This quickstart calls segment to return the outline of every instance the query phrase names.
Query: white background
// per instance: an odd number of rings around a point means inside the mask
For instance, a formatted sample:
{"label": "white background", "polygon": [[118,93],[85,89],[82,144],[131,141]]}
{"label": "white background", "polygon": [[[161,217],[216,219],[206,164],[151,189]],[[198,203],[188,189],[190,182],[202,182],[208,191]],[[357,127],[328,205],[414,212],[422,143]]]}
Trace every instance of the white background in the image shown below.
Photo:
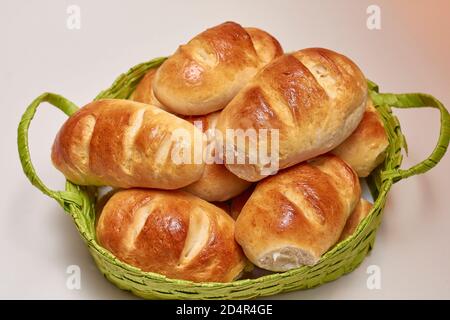
{"label": "white background", "polygon": [[[16,148],[16,128],[22,112],[33,99],[45,90],[59,93],[80,105],[87,104],[100,90],[109,86],[115,77],[137,63],[172,53],[176,47],[204,29],[227,20],[234,20],[245,26],[256,26],[267,30],[277,37],[286,51],[312,46],[327,47],[346,54],[357,62],[368,78],[378,82],[384,91],[402,92],[417,91],[432,93],[450,107],[450,6],[448,1],[244,1],[240,0],[214,1],[46,1],[1,1],[0,6],[0,131],[1,150],[0,219],[0,298],[58,298],[65,299],[134,298],[131,294],[121,291],[106,281],[94,265],[71,220],[55,202],[30,185],[21,170]],[[448,206],[450,185],[450,157],[446,156],[437,168],[425,175],[410,178],[395,185],[390,193],[383,222],[373,252],[356,271],[333,282],[312,290],[279,295],[274,298],[309,299],[450,298],[450,210]],[[50,146],[59,127],[65,118],[61,112],[43,105],[32,125],[30,141],[33,160],[41,177],[54,189],[63,189],[64,178],[50,164]],[[404,163],[405,167],[419,162],[432,150],[438,133],[438,113],[431,109],[397,112],[408,140],[410,152]],[[81,290],[68,290],[66,286],[66,268],[73,263],[81,268]],[[368,30],[366,26],[368,4],[378,4],[381,8],[381,30]],[[66,29],[67,7],[70,3],[81,7],[81,30]],[[381,267],[381,290],[369,290],[366,285],[367,269],[371,264]]]}

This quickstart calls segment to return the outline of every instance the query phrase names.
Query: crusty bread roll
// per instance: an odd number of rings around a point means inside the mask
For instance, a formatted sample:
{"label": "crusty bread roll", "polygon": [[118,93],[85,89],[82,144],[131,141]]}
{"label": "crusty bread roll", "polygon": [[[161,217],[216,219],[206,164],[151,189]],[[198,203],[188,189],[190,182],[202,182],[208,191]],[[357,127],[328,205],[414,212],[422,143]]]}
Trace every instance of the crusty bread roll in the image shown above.
{"label": "crusty bread roll", "polygon": [[337,242],[347,220],[359,200],[361,191],[357,174],[344,161],[333,155],[328,154],[287,169],[258,183],[254,191],[244,206],[236,221],[235,238],[242,247],[249,260],[261,268],[273,271],[284,271],[304,265],[314,265],[327,250]]}
{"label": "crusty bread roll", "polygon": [[260,29],[251,27],[244,28],[250,36],[257,54],[260,61],[260,66],[263,67],[277,57],[281,56],[283,54],[283,50],[278,40],[268,33]]}
{"label": "crusty bread roll", "polygon": [[347,221],[339,239],[338,242],[342,241],[353,234],[356,230],[361,221],[371,212],[373,205],[365,199],[361,198],[353,211]]}
{"label": "crusty bread roll", "polygon": [[160,103],[158,99],[155,96],[152,87],[153,81],[157,68],[152,68],[144,75],[136,87],[130,98],[131,100],[155,106],[163,110],[168,111],[166,107]]}
{"label": "crusty bread roll", "polygon": [[213,162],[216,154],[214,138],[214,131],[220,112],[215,112],[205,116],[187,117],[186,120],[196,125],[200,125],[204,133],[207,133],[207,141],[208,147],[206,152],[208,152],[210,156],[210,160],[206,165],[201,178],[183,189],[207,201],[225,201],[239,194],[252,184],[251,183],[239,178],[228,170],[226,168],[223,164]]}
{"label": "crusty bread roll", "polygon": [[[367,86],[365,77],[356,65],[347,57],[327,49],[311,48],[284,55],[272,61],[248,83],[226,107],[221,113],[217,126],[224,136],[227,129],[257,130],[264,129],[277,129],[279,134],[279,149],[277,154],[270,154],[273,157],[279,156],[279,168],[283,169],[329,151],[344,141],[358,125],[364,113],[367,95]],[[239,146],[235,139],[225,139],[226,148],[232,152],[225,152],[225,162],[228,169],[241,178],[250,181],[257,181],[268,175],[261,170],[267,169],[259,159],[255,164],[248,160],[256,155],[257,150],[252,150],[246,146]],[[234,159],[245,159],[244,165]]]}
{"label": "crusty bread roll", "polygon": [[376,109],[373,105],[372,101],[368,98],[366,109],[362,119],[355,131],[341,144],[331,151],[340,157],[349,164],[357,173],[359,177],[367,177],[379,164],[383,162],[386,156],[386,150],[389,144],[387,135],[381,118]]}
{"label": "crusty bread roll", "polygon": [[[207,201],[225,201],[239,194],[248,187],[251,183],[239,178],[232,173],[221,163],[206,164],[203,174],[200,179],[185,188],[185,190]],[[138,85],[132,96],[133,100],[158,106],[164,110],[167,109],[155,98],[151,85],[156,69],[151,69],[142,79]],[[205,115],[197,116],[179,116],[194,124],[201,124],[201,128],[205,134],[209,129],[210,135],[207,136],[207,144],[212,144],[214,139],[214,131],[220,111]],[[265,36],[265,33],[256,28],[252,28],[251,34],[258,39],[258,43],[263,43],[257,47],[262,51],[261,54],[267,59],[264,55],[270,56],[276,53],[262,50],[264,42],[270,41],[270,36]],[[215,151],[212,147],[209,151],[214,156]],[[271,47],[267,45],[265,47]]]}
{"label": "crusty bread roll", "polygon": [[156,73],[153,85],[155,95],[159,101],[174,113],[184,115],[203,115],[222,109],[271,57],[283,53],[279,42],[264,31],[252,28],[249,32],[238,24],[233,22],[226,22],[205,31],[196,36],[185,45],[180,46],[177,51],[162,64]]}
{"label": "crusty bread roll", "polygon": [[[177,189],[192,183],[200,178],[204,169],[203,157],[206,141],[202,132],[190,123],[153,106],[127,100],[106,99],[90,103],[78,111],[68,119],[58,133],[52,148],[52,160],[55,166],[71,181],[80,185],[106,185],[123,188],[136,187],[141,187],[167,189]],[[196,141],[200,142],[201,148],[195,148]],[[184,129],[182,134],[173,134],[181,131],[174,131]]]}
{"label": "crusty bread roll", "polygon": [[[185,188],[185,190],[207,201],[225,201],[239,194],[248,187],[251,183],[239,178],[232,173],[221,163],[206,164],[203,174],[200,179]],[[156,69],[151,69],[142,79],[139,83],[131,98],[136,101],[151,104],[164,110],[166,109],[156,98],[153,93],[151,86]],[[207,144],[213,143],[214,137],[214,131],[220,111],[206,115],[198,116],[179,116],[194,124],[201,124],[203,132],[210,130],[211,135],[208,135]],[[260,40],[258,42],[270,41],[270,38],[264,37],[264,32],[259,31],[259,29],[252,28],[252,34]],[[215,150],[212,148],[208,149],[214,156]],[[267,54],[265,51],[261,54],[271,55],[270,50]],[[264,47],[261,44],[258,48]]]}
{"label": "crusty bread roll", "polygon": [[135,189],[130,189],[117,192],[112,196],[103,209],[96,228],[97,240],[105,248],[110,251],[119,259],[144,271],[160,273],[170,278],[190,280],[198,282],[226,282],[231,281],[238,277],[244,268],[246,260],[234,239],[234,221],[221,209],[199,198],[181,191],[170,191]]}

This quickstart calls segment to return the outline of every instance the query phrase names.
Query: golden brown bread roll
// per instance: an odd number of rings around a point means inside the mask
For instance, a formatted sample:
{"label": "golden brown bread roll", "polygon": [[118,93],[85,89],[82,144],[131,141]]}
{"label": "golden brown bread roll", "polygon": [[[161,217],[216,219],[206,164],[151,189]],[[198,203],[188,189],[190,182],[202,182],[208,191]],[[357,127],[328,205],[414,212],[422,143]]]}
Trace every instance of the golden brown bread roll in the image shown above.
{"label": "golden brown bread roll", "polygon": [[353,234],[356,230],[361,221],[371,212],[373,205],[365,199],[361,198],[349,218],[348,218],[344,228],[338,241],[338,242],[342,241]]}
{"label": "golden brown bread roll", "polygon": [[[207,201],[225,201],[239,194],[248,187],[251,183],[237,177],[233,174],[221,163],[206,164],[203,174],[200,179],[185,188],[185,190]],[[151,86],[156,69],[152,69],[142,78],[132,96],[133,100],[154,105],[159,107],[165,110],[165,108],[156,98],[153,93]],[[206,115],[196,116],[180,116],[193,124],[201,124],[203,132],[211,131],[207,141],[208,144],[212,143],[214,138],[214,131],[220,111]],[[262,39],[257,42],[271,41],[269,37],[265,37],[265,33],[258,29],[252,28],[252,34],[259,39]],[[266,55],[275,54],[269,51]],[[214,154],[214,150],[212,148],[210,151]],[[264,47],[261,44],[259,48]]]}
{"label": "golden brown bread roll", "polygon": [[160,273],[170,278],[190,280],[198,282],[227,282],[236,279],[245,267],[245,259],[241,250],[234,239],[234,221],[221,209],[199,198],[181,191],[170,191],[135,189],[131,189],[118,192],[112,196],[103,209],[96,228],[98,242],[122,261],[137,267],[144,271]]}
{"label": "golden brown bread roll", "polygon": [[163,110],[168,111],[166,107],[160,103],[158,99],[155,96],[152,87],[153,81],[157,68],[153,68],[148,71],[140,81],[136,87],[130,98],[131,100],[155,106]]}
{"label": "golden brown bread roll", "polygon": [[[106,185],[123,188],[136,187],[141,187],[167,189],[177,189],[192,183],[200,178],[204,170],[203,151],[206,141],[202,132],[190,123],[153,106],[127,100],[106,99],[90,103],[78,111],[67,120],[58,133],[52,148],[52,160],[55,166],[71,181],[80,185]],[[189,136],[171,135],[178,129]],[[200,141],[203,148],[194,148],[195,141]],[[185,151],[186,158],[180,156],[174,161],[174,156],[180,155]]]}
{"label": "golden brown bread roll", "polygon": [[267,64],[277,57],[281,56],[283,54],[283,50],[278,40],[268,33],[260,29],[251,27],[244,28],[250,36],[257,54],[260,61],[261,67],[265,66]]}
{"label": "golden brown bread roll", "polygon": [[[251,183],[237,177],[233,174],[221,163],[205,164],[205,169],[200,179],[185,188],[185,190],[207,201],[226,201],[240,193],[248,187]],[[165,108],[156,98],[153,93],[151,86],[156,69],[152,69],[142,78],[132,96],[133,100],[154,105],[159,107],[165,110]],[[207,144],[212,143],[214,138],[214,131],[217,121],[218,116],[220,112],[214,112],[207,115],[197,116],[180,116],[193,124],[200,123],[204,132],[210,129],[211,134],[208,137]],[[271,41],[258,33],[258,29],[254,29],[255,36],[261,38],[261,41]],[[209,150],[214,154],[214,149]]]}
{"label": "golden brown bread roll", "polygon": [[235,238],[242,247],[248,259],[260,268],[275,271],[284,271],[304,265],[314,265],[327,250],[337,242],[347,220],[359,200],[361,191],[357,174],[344,161],[333,155],[325,155],[287,169],[258,183],[254,191],[244,206],[236,221]]}
{"label": "golden brown bread roll", "polygon": [[280,44],[271,36],[261,30],[255,29],[250,29],[251,34],[238,24],[233,22],[227,22],[201,32],[185,45],[180,46],[177,51],[162,64],[156,73],[153,85],[155,95],[159,101],[174,113],[185,115],[203,115],[222,109],[271,57],[282,53]]}
{"label": "golden brown bread roll", "polygon": [[[244,130],[277,129],[279,133],[279,150],[274,154],[268,154],[272,157],[279,156],[279,168],[283,169],[329,151],[344,141],[358,125],[364,112],[367,95],[367,84],[364,76],[357,66],[348,58],[330,50],[318,48],[311,48],[284,55],[272,61],[247,84],[226,107],[221,113],[217,126],[224,136],[227,129],[240,129]],[[225,152],[225,162],[228,169],[241,178],[250,181],[257,181],[268,175],[261,171],[268,168],[259,159],[255,164],[249,161],[256,153],[246,146],[239,146],[235,139],[225,139],[226,148],[232,152]],[[244,165],[235,160],[240,157],[245,160]]]}
{"label": "golden brown bread roll", "polygon": [[226,168],[223,164],[213,162],[215,157],[214,138],[214,131],[220,112],[215,112],[205,116],[187,117],[186,120],[194,124],[201,125],[203,132],[210,132],[207,136],[207,143],[212,147],[207,149],[211,157],[211,161],[205,164],[205,168],[200,179],[186,187],[183,189],[207,201],[225,201],[239,194],[252,184],[251,183],[239,178],[228,170]]}
{"label": "golden brown bread roll", "polygon": [[379,164],[383,162],[386,156],[386,150],[389,144],[387,135],[381,118],[373,105],[372,101],[368,98],[366,109],[362,119],[355,131],[341,144],[331,152],[340,157],[350,165],[357,173],[359,177],[367,177]]}

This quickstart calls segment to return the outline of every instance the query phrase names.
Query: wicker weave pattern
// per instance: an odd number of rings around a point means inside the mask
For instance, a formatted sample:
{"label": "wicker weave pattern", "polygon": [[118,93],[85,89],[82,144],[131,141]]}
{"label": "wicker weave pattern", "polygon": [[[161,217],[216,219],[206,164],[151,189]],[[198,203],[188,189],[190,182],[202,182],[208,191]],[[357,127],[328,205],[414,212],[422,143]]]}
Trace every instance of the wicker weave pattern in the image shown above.
{"label": "wicker weave pattern", "polygon": [[[95,262],[106,278],[122,289],[131,291],[141,297],[151,299],[247,299],[290,291],[311,288],[336,279],[353,270],[358,266],[373,247],[377,229],[380,224],[387,195],[393,183],[413,175],[426,172],[436,165],[444,155],[448,146],[450,137],[450,117],[446,109],[437,99],[425,94],[379,94],[377,85],[368,81],[371,96],[385,124],[389,139],[388,156],[384,163],[371,174],[367,180],[375,201],[372,211],[364,220],[353,235],[337,245],[325,254],[317,265],[310,267],[301,267],[287,272],[274,274],[254,279],[247,279],[226,283],[194,283],[189,281],[170,279],[158,274],[141,271],[116,259],[111,253],[99,246],[95,239],[95,205],[97,190],[91,187],[81,187],[67,181],[65,191],[54,191],[47,188],[36,174],[31,162],[28,145],[28,129],[38,106],[43,102],[49,102],[70,116],[78,109],[76,105],[61,96],[50,93],[44,93],[33,101],[23,115],[18,128],[18,148],[23,169],[30,182],[45,194],[56,200],[73,219]],[[427,106],[438,108],[441,114],[440,134],[436,148],[426,160],[406,170],[399,169],[402,159],[402,149],[406,149],[406,143],[398,120],[392,113],[391,107],[406,108],[424,107]],[[95,99],[110,98],[128,98],[145,72],[151,68],[159,66],[166,58],[159,58],[138,65],[119,77],[110,88],[100,93]]]}

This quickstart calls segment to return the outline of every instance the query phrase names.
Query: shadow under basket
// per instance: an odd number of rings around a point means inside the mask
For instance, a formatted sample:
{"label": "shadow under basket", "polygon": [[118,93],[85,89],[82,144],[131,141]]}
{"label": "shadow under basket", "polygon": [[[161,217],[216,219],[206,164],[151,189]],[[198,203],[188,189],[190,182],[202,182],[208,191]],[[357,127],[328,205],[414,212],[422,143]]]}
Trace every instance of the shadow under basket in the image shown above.
{"label": "shadow under basket", "polygon": [[[96,202],[98,194],[97,188],[79,186],[67,181],[64,191],[54,191],[47,188],[37,175],[31,162],[28,144],[28,130],[37,108],[43,102],[48,102],[61,110],[69,116],[78,110],[77,106],[60,95],[49,93],[42,94],[30,104],[23,115],[18,128],[18,148],[23,169],[32,184],[44,193],[56,200],[73,219],[80,234],[88,247],[95,262],[106,278],[120,288],[131,292],[138,296],[149,299],[247,299],[314,287],[336,279],[356,268],[373,248],[377,230],[380,224],[388,192],[394,183],[408,177],[428,171],[438,163],[445,153],[449,143],[450,131],[449,113],[439,101],[430,95],[418,93],[400,94],[379,93],[377,85],[368,80],[370,95],[384,122],[389,140],[386,160],[366,179],[374,200],[373,210],[361,223],[354,234],[325,253],[316,265],[300,267],[286,272],[272,274],[253,279],[244,279],[226,283],[195,283],[190,281],[171,279],[159,274],[143,271],[121,261],[97,243],[95,233]],[[431,107],[440,110],[440,133],[437,145],[429,157],[420,163],[406,170],[400,169],[402,158],[402,149],[406,149],[406,142],[401,130],[398,119],[392,114],[391,108],[420,108]],[[127,99],[133,91],[139,81],[148,70],[159,66],[166,58],[157,58],[134,67],[117,79],[110,88],[101,92],[95,99],[113,98]]]}

